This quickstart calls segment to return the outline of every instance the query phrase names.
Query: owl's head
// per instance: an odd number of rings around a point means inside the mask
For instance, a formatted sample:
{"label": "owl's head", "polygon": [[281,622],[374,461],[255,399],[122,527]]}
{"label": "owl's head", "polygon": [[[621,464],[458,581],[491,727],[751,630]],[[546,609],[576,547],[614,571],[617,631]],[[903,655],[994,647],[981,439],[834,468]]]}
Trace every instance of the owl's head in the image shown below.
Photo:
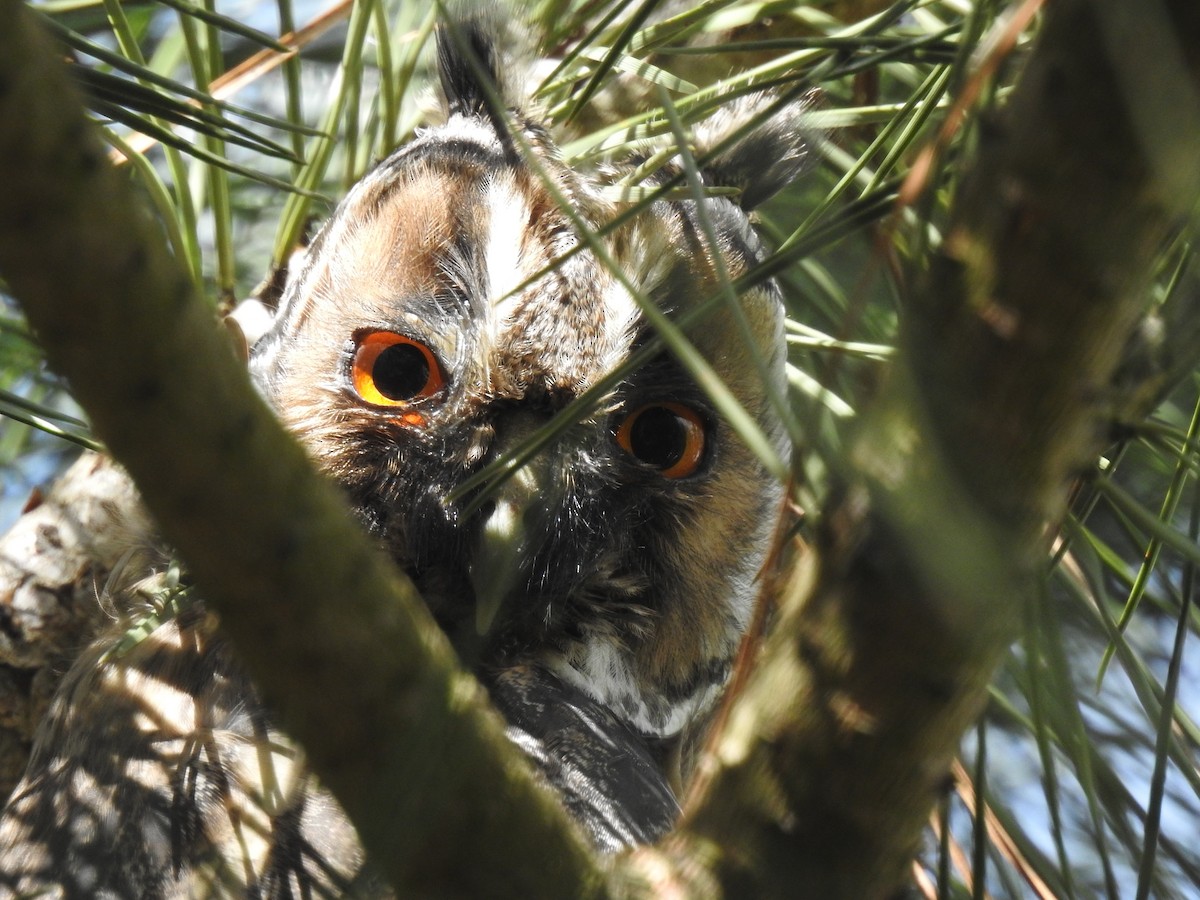
{"label": "owl's head", "polygon": [[[362,519],[414,582],[462,654],[481,668],[531,663],[548,667],[646,734],[667,738],[680,732],[718,694],[747,621],[782,488],[722,417],[684,354],[659,349],[657,316],[681,329],[691,349],[777,446],[783,435],[767,394],[783,389],[785,352],[781,303],[775,285],[763,281],[734,297],[728,286],[757,263],[761,250],[745,211],[791,179],[803,163],[803,141],[779,120],[714,159],[704,178],[742,191],[702,201],[659,199],[628,218],[613,186],[631,167],[584,171],[566,166],[548,130],[496,91],[497,55],[483,30],[466,25],[440,36],[438,57],[448,116],[381,161],[345,198],[293,271],[272,327],[253,348],[252,366],[265,393],[320,466],[342,484]],[[487,465],[510,457],[553,422],[562,427],[533,457],[497,483],[463,493],[459,488]],[[639,353],[645,361],[615,381],[612,374]],[[668,167],[654,176],[660,184],[680,170]],[[709,125],[708,143],[729,130]]]}

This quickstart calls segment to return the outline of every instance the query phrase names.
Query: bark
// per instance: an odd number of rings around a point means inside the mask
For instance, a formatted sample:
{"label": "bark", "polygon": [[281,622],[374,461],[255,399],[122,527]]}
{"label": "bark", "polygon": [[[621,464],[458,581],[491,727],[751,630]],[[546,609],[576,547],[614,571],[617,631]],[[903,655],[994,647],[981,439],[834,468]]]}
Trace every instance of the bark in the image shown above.
{"label": "bark", "polygon": [[703,788],[687,807],[683,827],[660,848],[641,851],[634,860],[642,883],[672,884],[698,896],[864,898],[892,896],[906,881],[929,811],[944,788],[960,736],[984,705],[989,678],[1015,632],[1022,604],[1033,600],[1045,530],[1062,515],[1070,482],[1095,455],[1107,421],[1110,379],[1146,303],[1149,272],[1163,241],[1190,215],[1200,195],[1200,12],[1190,0],[1134,5],[1118,0],[1060,0],[1047,7],[1043,35],[1000,122],[986,128],[976,162],[961,184],[944,242],[910,296],[900,358],[853,447],[854,476],[823,518],[822,541],[792,580],[779,623],[715,751]]}
{"label": "bark", "polygon": [[0,540],[0,797],[6,798],[24,770],[36,727],[70,658],[86,644],[106,617],[102,600],[106,578],[117,562],[143,545],[149,527],[131,482],[121,469],[103,456],[88,452],[65,473],[48,495],[24,514]]}
{"label": "bark", "polygon": [[591,896],[600,880],[583,844],[551,796],[536,786],[475,681],[457,667],[452,652],[411,588],[351,521],[336,490],[314,474],[304,454],[259,400],[223,334],[121,173],[111,169],[53,47],[18,0],[0,0],[0,163],[7,184],[0,194],[0,270],[36,330],[53,366],[66,375],[100,437],[129,471],[168,540],[177,547],[263,692],[353,819],[370,855],[405,895]]}

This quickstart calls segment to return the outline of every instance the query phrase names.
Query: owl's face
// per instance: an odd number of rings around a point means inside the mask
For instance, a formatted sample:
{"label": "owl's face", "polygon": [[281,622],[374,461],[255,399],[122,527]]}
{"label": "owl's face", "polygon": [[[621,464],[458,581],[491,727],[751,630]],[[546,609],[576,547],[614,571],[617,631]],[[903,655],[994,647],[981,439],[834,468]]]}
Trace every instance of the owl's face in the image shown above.
{"label": "owl's face", "polygon": [[[509,453],[646,343],[654,334],[634,291],[677,322],[721,293],[718,264],[735,279],[757,260],[758,244],[741,209],[727,199],[656,204],[599,240],[605,255],[584,248],[547,271],[547,266],[582,242],[548,182],[587,228],[599,229],[622,210],[602,199],[602,179],[565,168],[545,131],[516,114],[515,138],[460,84],[451,88],[449,120],[395,152],[353,189],[315,241],[291,280],[272,330],[254,347],[253,367],[268,397],[324,470],[343,485],[363,520],[414,582],[460,651],[480,668],[530,662],[548,667],[646,734],[665,737],[678,733],[719,691],[748,618],[780,488],[732,431],[677,358],[663,351],[602,394],[598,403],[471,510],[472,496],[450,499],[451,492],[485,465]],[[761,371],[782,386],[784,353],[780,300],[769,282],[737,298],[748,340],[723,302],[684,329],[696,349],[772,439],[780,439]],[[707,245],[704,218],[717,233],[718,247]]]}

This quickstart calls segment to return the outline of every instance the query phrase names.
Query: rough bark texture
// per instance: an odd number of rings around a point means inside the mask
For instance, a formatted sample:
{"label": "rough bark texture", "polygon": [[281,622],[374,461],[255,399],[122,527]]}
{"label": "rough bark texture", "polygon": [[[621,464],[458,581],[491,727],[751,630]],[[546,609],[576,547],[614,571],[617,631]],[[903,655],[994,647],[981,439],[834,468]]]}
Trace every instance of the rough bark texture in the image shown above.
{"label": "rough bark texture", "polygon": [[36,329],[54,367],[67,376],[98,433],[135,478],[148,508],[181,553],[263,691],[357,825],[369,854],[405,893],[529,897],[587,896],[597,889],[597,876],[582,843],[551,797],[535,785],[474,680],[457,668],[449,647],[411,589],[352,523],[336,490],[314,475],[304,455],[262,404],[204,304],[121,175],[109,167],[59,59],[18,0],[0,0],[0,163],[7,184],[0,196],[0,271]]}
{"label": "rough bark texture", "polygon": [[1047,7],[1044,32],[1001,121],[986,130],[978,158],[960,188],[943,246],[910,298],[901,357],[854,447],[855,478],[826,514],[815,559],[803,560],[780,621],[716,751],[705,790],[689,805],[683,828],[663,846],[635,858],[644,883],[675,884],[702,896],[885,898],[903,885],[929,811],[943,788],[960,736],[984,703],[988,681],[1015,628],[1021,605],[1032,597],[1044,528],[1061,515],[1070,481],[1099,448],[1109,410],[1107,387],[1135,322],[1145,309],[1148,272],[1162,243],[1193,209],[1200,192],[1199,9],[1189,1],[1132,5],[1119,0],[1060,0]]}
{"label": "rough bark texture", "polygon": [[6,798],[25,767],[36,728],[70,659],[83,647],[106,617],[102,596],[107,575],[124,555],[138,551],[148,525],[129,477],[108,458],[88,452],[67,471],[43,500],[24,514],[0,540],[0,797]]}

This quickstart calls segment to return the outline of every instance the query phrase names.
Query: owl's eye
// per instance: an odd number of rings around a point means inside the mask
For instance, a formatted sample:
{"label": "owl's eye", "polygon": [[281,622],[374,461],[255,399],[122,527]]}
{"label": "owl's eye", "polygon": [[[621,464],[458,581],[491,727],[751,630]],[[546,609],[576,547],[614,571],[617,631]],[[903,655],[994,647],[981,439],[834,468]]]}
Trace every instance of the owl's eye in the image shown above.
{"label": "owl's eye", "polygon": [[669,402],[645,405],[628,415],[619,426],[616,436],[619,445],[638,460],[657,469],[664,477],[673,479],[685,477],[696,472],[703,460],[706,440],[704,423],[698,413],[683,404]]}
{"label": "owl's eye", "polygon": [[358,339],[353,359],[351,373],[354,389],[362,400],[377,406],[403,406],[435,394],[445,383],[443,372],[431,350],[423,344],[393,332],[377,331],[368,333]]}

